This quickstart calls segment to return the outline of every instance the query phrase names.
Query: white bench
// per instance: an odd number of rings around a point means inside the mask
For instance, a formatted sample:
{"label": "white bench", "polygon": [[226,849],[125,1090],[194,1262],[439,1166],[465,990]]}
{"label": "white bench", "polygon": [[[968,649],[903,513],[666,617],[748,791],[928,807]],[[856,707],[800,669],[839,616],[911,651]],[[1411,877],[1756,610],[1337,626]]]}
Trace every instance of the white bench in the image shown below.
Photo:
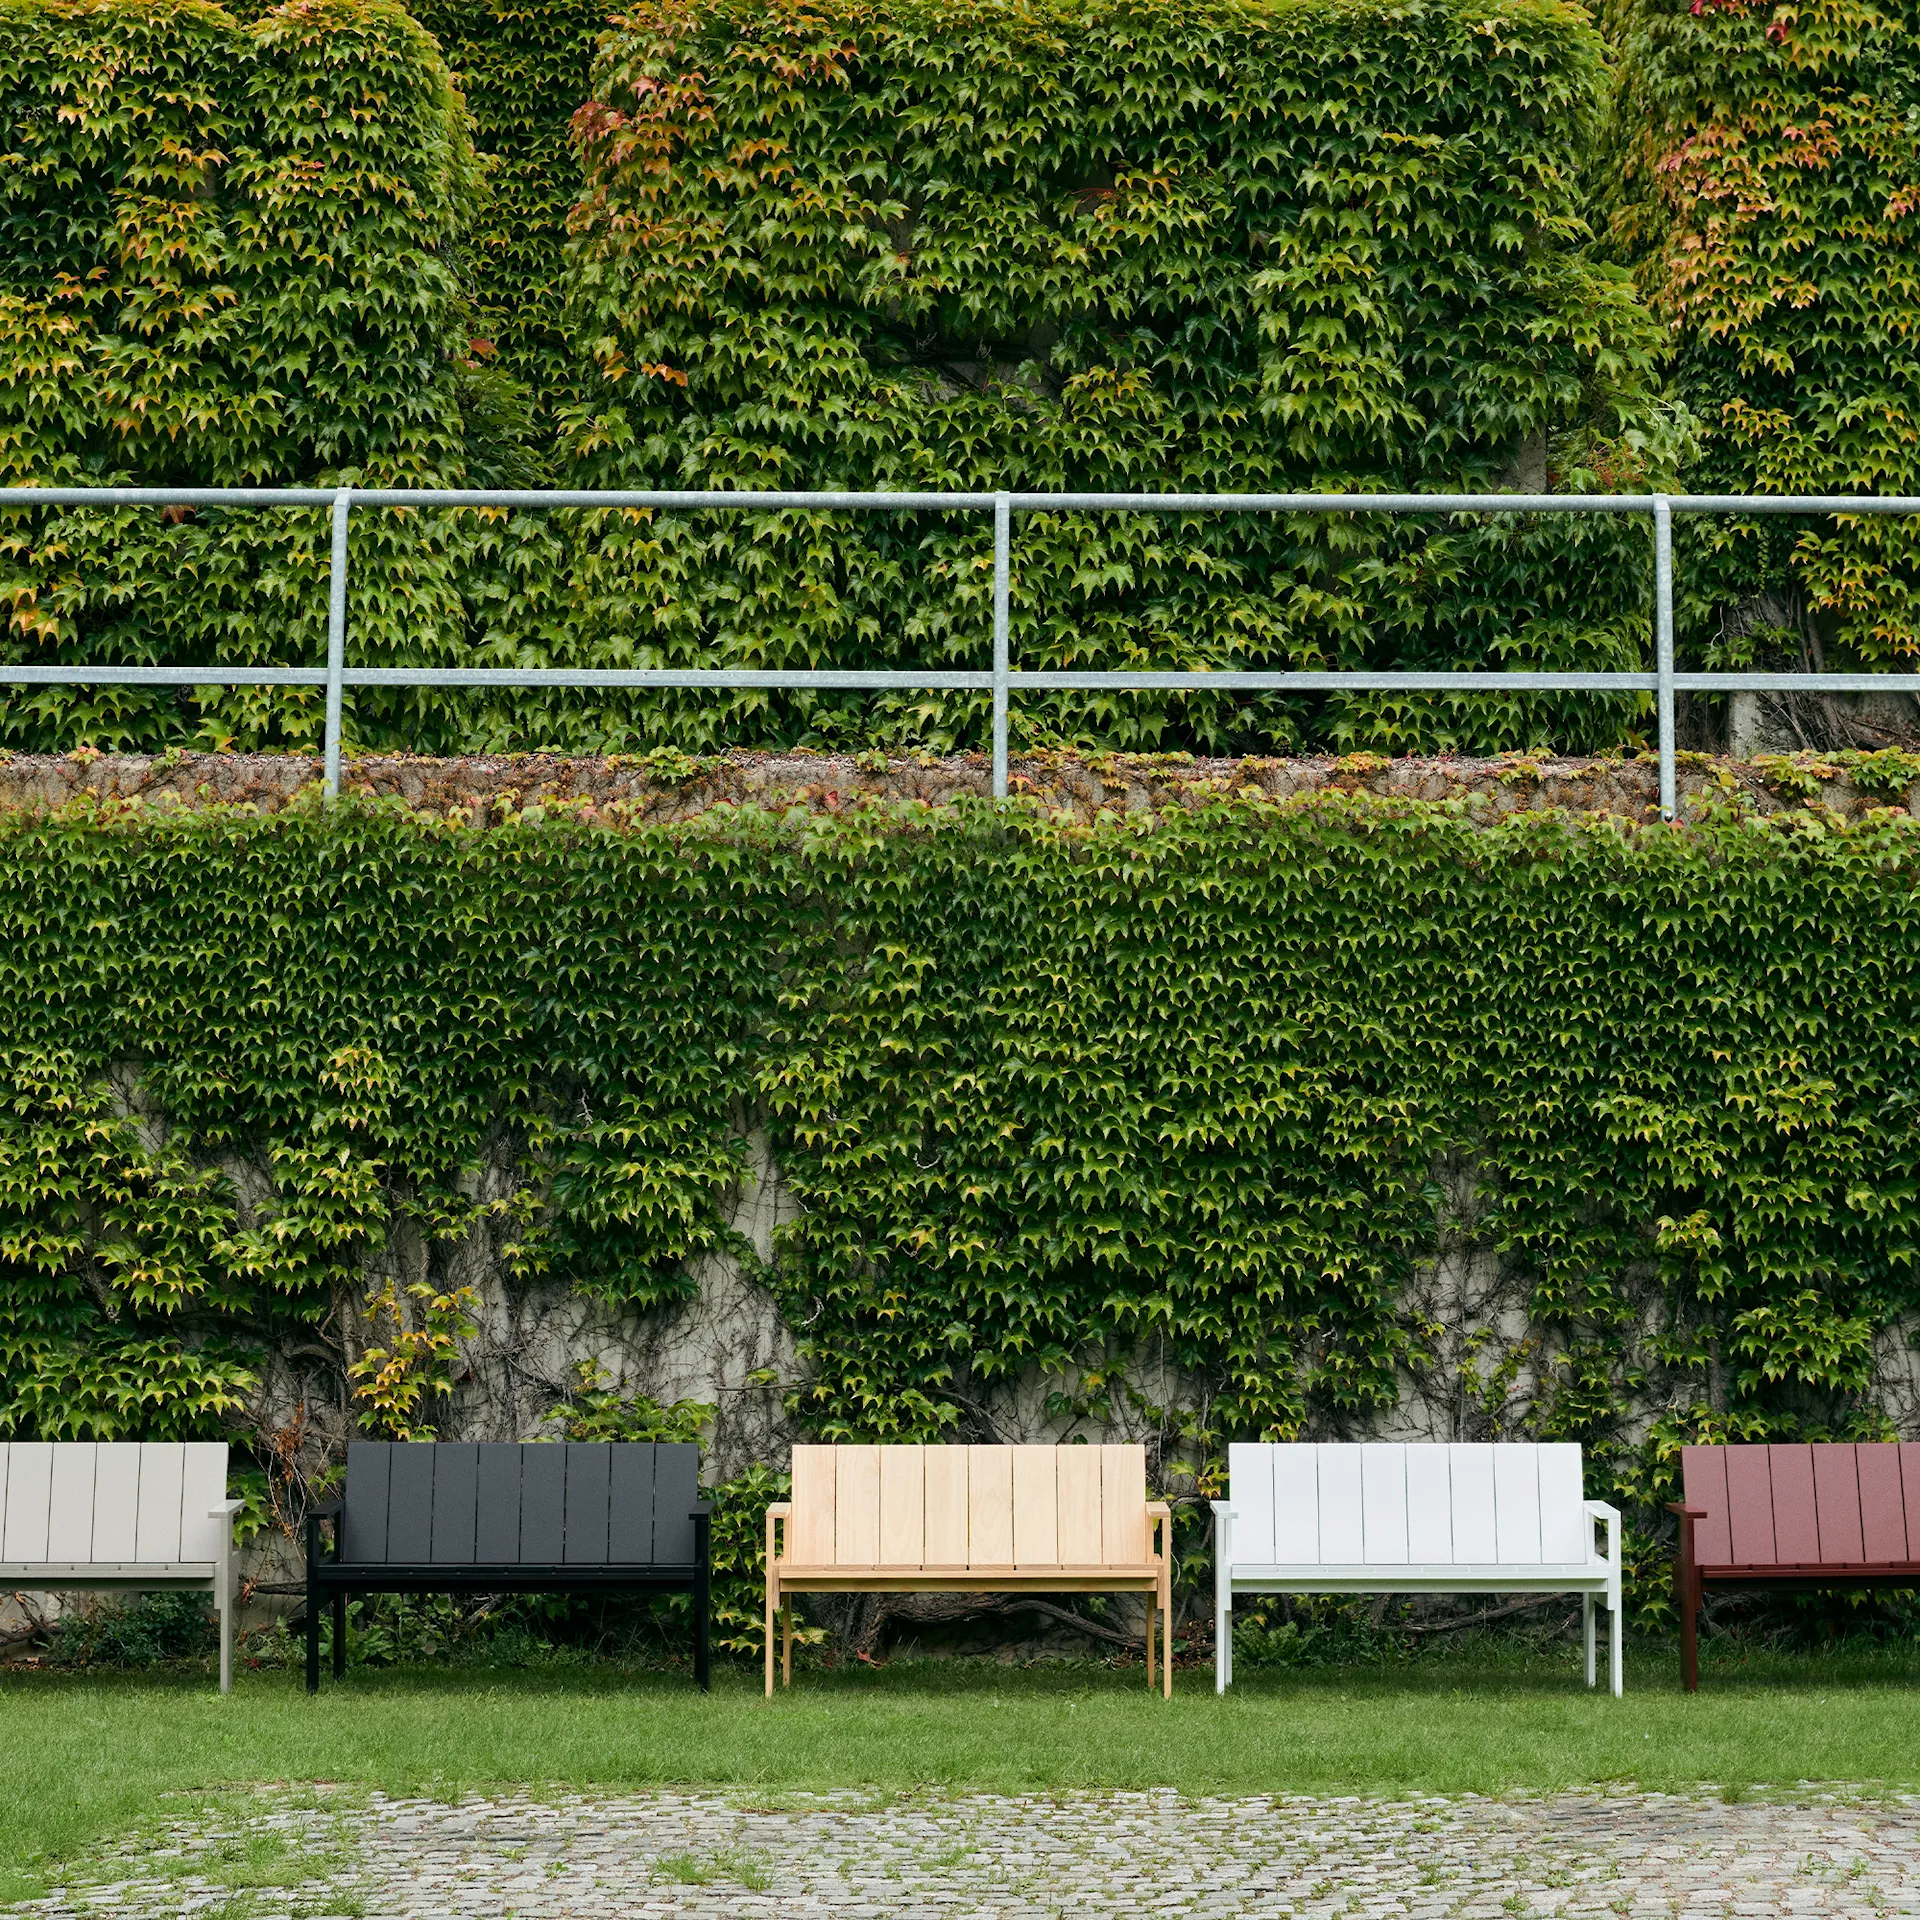
{"label": "white bench", "polygon": [[224,1443],[13,1443],[0,1443],[0,1589],[55,1591],[98,1589],[211,1591],[220,1618],[220,1690],[230,1691],[233,1588],[233,1518],[243,1503],[226,1499],[228,1448]]}
{"label": "white bench", "polygon": [[[1232,1681],[1232,1598],[1242,1593],[1576,1592],[1582,1594],[1587,1682],[1595,1683],[1594,1603],[1601,1599],[1609,1613],[1611,1691],[1622,1694],[1620,1516],[1613,1506],[1584,1499],[1581,1450],[1576,1444],[1300,1444],[1230,1444],[1228,1500],[1214,1502],[1216,1569],[1216,1683],[1222,1693]],[[1595,1524],[1606,1530],[1606,1554],[1596,1551]]]}

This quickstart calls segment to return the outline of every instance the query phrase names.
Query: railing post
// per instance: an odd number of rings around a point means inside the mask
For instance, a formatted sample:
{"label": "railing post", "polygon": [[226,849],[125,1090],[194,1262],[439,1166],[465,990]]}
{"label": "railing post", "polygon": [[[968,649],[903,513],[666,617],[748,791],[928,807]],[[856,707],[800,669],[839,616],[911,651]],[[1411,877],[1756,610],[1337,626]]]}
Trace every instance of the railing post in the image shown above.
{"label": "railing post", "polygon": [[1663,821],[1674,821],[1677,811],[1677,785],[1675,753],[1674,623],[1671,504],[1666,495],[1656,495],[1653,502],[1655,545],[1655,622],[1660,810]]}
{"label": "railing post", "polygon": [[1011,521],[1010,495],[999,491],[994,497],[993,649],[992,718],[992,789],[995,799],[1005,799],[1008,791],[1008,732],[1010,687],[1009,630]]}
{"label": "railing post", "polygon": [[324,795],[329,800],[337,798],[340,784],[348,555],[348,523],[352,489],[342,488],[333,497],[331,516],[331,563],[324,747]]}

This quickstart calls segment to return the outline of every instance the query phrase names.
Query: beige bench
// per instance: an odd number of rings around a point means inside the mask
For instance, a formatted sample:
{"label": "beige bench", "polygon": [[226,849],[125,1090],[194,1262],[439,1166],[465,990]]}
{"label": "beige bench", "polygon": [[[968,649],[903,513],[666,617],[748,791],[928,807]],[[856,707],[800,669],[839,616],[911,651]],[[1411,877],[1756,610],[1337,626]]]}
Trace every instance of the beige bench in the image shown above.
{"label": "beige bench", "polygon": [[782,1633],[782,1681],[791,1683],[791,1594],[803,1592],[1145,1592],[1149,1597],[1146,1652],[1148,1686],[1155,1684],[1155,1621],[1161,1626],[1163,1690],[1170,1697],[1170,1508],[1146,1498],[1145,1449],[1140,1446],[798,1446],[793,1450],[792,1499],[768,1508],[766,1547],[766,1691],[773,1695],[776,1624]]}

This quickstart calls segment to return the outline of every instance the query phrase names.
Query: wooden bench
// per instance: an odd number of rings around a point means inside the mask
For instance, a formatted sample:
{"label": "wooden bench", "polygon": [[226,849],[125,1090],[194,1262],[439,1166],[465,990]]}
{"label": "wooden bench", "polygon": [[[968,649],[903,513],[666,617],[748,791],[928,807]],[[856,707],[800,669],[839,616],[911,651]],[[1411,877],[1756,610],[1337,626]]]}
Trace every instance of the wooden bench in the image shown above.
{"label": "wooden bench", "polygon": [[[1617,1698],[1623,1690],[1620,1516],[1610,1505],[1584,1500],[1581,1449],[1573,1444],[1299,1444],[1230,1444],[1228,1500],[1216,1501],[1216,1687],[1223,1693],[1232,1681],[1232,1598],[1241,1593],[1577,1592],[1582,1595],[1587,1682],[1595,1683],[1594,1603],[1600,1599],[1609,1612],[1611,1691]],[[1606,1530],[1606,1553],[1596,1551],[1595,1523]]]}
{"label": "wooden bench", "polygon": [[[308,1516],[306,1673],[308,1692],[318,1691],[320,1607],[332,1599],[334,1675],[345,1672],[347,1597],[356,1592],[540,1591],[660,1589],[693,1595],[696,1679],[704,1690],[710,1682],[710,1506],[698,1498],[699,1449],[691,1444],[557,1442],[520,1444],[355,1442],[349,1445],[344,1499]],[[333,1521],[336,1550],[326,1552],[320,1530]]]}
{"label": "wooden bench", "polygon": [[793,1450],[792,1498],[767,1509],[765,1691],[773,1695],[776,1622],[782,1631],[781,1675],[791,1683],[792,1619],[789,1595],[803,1592],[1143,1592],[1149,1596],[1146,1648],[1148,1686],[1155,1684],[1155,1620],[1161,1625],[1163,1690],[1170,1697],[1170,1508],[1146,1498],[1145,1449],[1139,1445],[894,1446],[798,1446]]}
{"label": "wooden bench", "polygon": [[1698,1686],[1697,1619],[1706,1589],[1920,1587],[1920,1445],[1896,1443],[1799,1443],[1685,1447],[1681,1451],[1684,1501],[1670,1505],[1680,1522],[1675,1567],[1683,1684],[1690,1693]]}
{"label": "wooden bench", "polygon": [[243,1503],[227,1499],[228,1446],[224,1443],[0,1442],[0,1589],[208,1591],[219,1616],[221,1692],[230,1691],[232,1671],[233,1519]]}

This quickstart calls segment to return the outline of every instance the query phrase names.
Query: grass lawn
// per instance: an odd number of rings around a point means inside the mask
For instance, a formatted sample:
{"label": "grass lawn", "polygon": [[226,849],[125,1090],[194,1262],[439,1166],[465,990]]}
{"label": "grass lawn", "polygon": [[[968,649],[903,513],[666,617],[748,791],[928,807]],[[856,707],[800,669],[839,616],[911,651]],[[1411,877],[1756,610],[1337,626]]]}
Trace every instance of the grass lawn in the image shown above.
{"label": "grass lawn", "polygon": [[310,1702],[292,1673],[244,1674],[224,1700],[205,1677],[14,1672],[0,1679],[0,1904],[32,1896],[51,1862],[233,1786],[328,1781],[447,1796],[499,1785],[629,1788],[657,1783],[1020,1790],[1163,1785],[1198,1793],[1552,1790],[1609,1781],[1658,1788],[1775,1786],[1810,1780],[1893,1787],[1920,1784],[1920,1651],[1706,1660],[1701,1694],[1681,1695],[1671,1652],[1652,1646],[1630,1663],[1624,1701],[1585,1691],[1568,1656],[1495,1654],[1384,1667],[1253,1673],[1216,1700],[1208,1671],[1181,1671],[1172,1704],[1148,1697],[1139,1671],[937,1663],[801,1677],[790,1695],[766,1704],[755,1676],[723,1671],[704,1698],[681,1676],[597,1666],[508,1671],[453,1667],[357,1670]]}

